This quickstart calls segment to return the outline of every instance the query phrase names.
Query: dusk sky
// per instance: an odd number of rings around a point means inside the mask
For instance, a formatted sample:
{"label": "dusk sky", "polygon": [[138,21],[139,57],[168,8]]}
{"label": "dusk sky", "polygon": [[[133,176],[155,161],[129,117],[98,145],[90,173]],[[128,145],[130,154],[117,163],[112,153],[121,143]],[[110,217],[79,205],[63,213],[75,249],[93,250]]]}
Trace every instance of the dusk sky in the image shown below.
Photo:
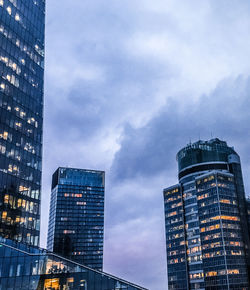
{"label": "dusk sky", "polygon": [[102,170],[106,170],[105,210],[104,271],[153,290],[167,290],[163,196],[162,189],[177,183],[177,172],[176,153],[190,141],[205,140],[215,137],[224,140],[238,152],[241,157],[246,193],[250,193],[250,129],[250,2],[245,0],[184,0],[180,1],[162,0],[105,1],[101,0],[68,0],[48,1],[46,20],[46,47],[43,179],[41,246],[46,247],[50,192],[51,174],[60,166]]}

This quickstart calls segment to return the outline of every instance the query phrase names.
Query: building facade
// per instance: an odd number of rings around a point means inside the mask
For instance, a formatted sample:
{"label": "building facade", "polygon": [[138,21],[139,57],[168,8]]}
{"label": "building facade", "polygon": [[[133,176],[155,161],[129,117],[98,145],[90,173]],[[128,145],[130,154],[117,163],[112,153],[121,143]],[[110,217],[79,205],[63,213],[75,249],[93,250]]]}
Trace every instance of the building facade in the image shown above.
{"label": "building facade", "polygon": [[0,290],[17,290],[15,289],[24,290],[30,289],[31,290],[61,290],[59,289],[75,290],[147,290],[146,289],[113,276],[106,273],[97,271],[42,249],[36,248],[20,243],[16,243],[13,241],[4,239],[0,237]]}
{"label": "building facade", "polygon": [[249,232],[247,216],[247,205],[244,190],[240,159],[238,155],[232,147],[228,147],[226,142],[215,139],[208,141],[200,141],[188,145],[177,153],[179,172],[179,183],[164,190],[166,237],[168,280],[169,289],[249,289]]}
{"label": "building facade", "polygon": [[103,242],[104,220],[104,196],[105,172],[101,171],[67,168],[58,168],[52,178],[52,188],[50,210],[48,234],[47,247],[49,250],[97,270],[102,270],[103,264]]}
{"label": "building facade", "polygon": [[0,236],[33,245],[39,245],[40,220],[41,178],[42,144],[43,104],[44,56],[44,36],[45,0],[0,0],[0,69],[1,73],[0,80]]}

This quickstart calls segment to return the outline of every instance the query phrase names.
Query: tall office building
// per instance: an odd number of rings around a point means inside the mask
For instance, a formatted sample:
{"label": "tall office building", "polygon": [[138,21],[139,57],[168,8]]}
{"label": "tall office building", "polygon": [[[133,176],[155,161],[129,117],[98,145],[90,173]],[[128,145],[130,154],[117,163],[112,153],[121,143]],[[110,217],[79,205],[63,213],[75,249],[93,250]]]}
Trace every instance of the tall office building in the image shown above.
{"label": "tall office building", "polygon": [[103,262],[103,241],[104,219],[104,184],[105,173],[101,171],[67,168],[59,167],[53,175],[52,180],[52,187],[49,222],[47,248],[51,251],[69,258],[97,270],[102,270]]}
{"label": "tall office building", "polygon": [[44,34],[45,0],[0,0],[0,69],[1,73],[0,80],[0,236],[33,245],[39,245],[41,169],[42,147],[43,102],[44,56]]}
{"label": "tall office building", "polygon": [[177,153],[179,172],[179,183],[164,190],[166,237],[168,280],[169,289],[249,289],[248,271],[249,267],[249,229],[247,225],[247,207],[244,190],[240,159],[234,148],[228,147],[226,142],[215,139],[208,141],[200,141],[188,145]]}

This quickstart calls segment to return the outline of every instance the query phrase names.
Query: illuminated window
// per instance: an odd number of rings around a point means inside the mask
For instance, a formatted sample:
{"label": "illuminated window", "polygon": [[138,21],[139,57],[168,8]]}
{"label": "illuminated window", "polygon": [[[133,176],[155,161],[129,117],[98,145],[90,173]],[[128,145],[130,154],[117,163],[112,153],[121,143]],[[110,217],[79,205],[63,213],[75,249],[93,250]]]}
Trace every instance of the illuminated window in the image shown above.
{"label": "illuminated window", "polygon": [[86,202],[78,202],[75,204],[80,205],[86,205]]}
{"label": "illuminated window", "polygon": [[54,278],[50,279],[45,279],[44,284],[44,289],[51,289],[58,290],[60,289],[59,278]]}
{"label": "illuminated window", "polygon": [[239,270],[237,269],[229,269],[231,270],[227,270],[228,274],[232,275],[235,274],[239,274]]}
{"label": "illuminated window", "polygon": [[220,201],[221,203],[230,204],[231,203],[230,200],[225,199],[221,199]]}
{"label": "illuminated window", "polygon": [[20,21],[20,17],[19,14],[16,14],[15,16],[15,20],[18,21]]}
{"label": "illuminated window", "polygon": [[75,231],[73,230],[64,230],[63,233],[66,234],[72,234],[73,233],[74,235]]}
{"label": "illuminated window", "polygon": [[11,13],[12,11],[10,6],[9,5],[6,9],[9,15],[11,15]]}
{"label": "illuminated window", "polygon": [[206,275],[206,277],[217,276],[218,273],[215,271],[210,271],[212,272],[207,272]]}
{"label": "illuminated window", "polygon": [[7,217],[7,212],[5,211],[3,212],[2,213],[2,218],[4,221]]}
{"label": "illuminated window", "polygon": [[4,203],[7,204],[9,203],[9,195],[5,195],[4,198]]}

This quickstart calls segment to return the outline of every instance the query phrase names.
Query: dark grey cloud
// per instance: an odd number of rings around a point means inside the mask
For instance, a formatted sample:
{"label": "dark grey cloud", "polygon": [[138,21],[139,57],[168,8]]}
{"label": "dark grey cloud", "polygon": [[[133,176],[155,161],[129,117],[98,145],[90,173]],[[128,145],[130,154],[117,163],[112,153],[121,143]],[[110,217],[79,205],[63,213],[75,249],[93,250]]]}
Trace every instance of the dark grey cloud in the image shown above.
{"label": "dark grey cloud", "polygon": [[248,152],[250,144],[249,134],[250,118],[250,78],[240,76],[235,79],[229,78],[219,83],[217,87],[208,95],[202,96],[198,102],[191,102],[183,108],[180,102],[170,100],[157,116],[151,120],[142,128],[136,129],[129,125],[124,130],[123,137],[120,150],[116,153],[112,168],[112,172],[115,179],[119,182],[126,179],[135,179],[139,177],[151,177],[163,173],[168,174],[169,171],[176,170],[176,162],[175,157],[177,152],[188,143],[200,139],[210,139],[211,136],[220,138],[227,141],[230,146],[234,146],[242,157],[243,166],[247,165],[250,158]]}

